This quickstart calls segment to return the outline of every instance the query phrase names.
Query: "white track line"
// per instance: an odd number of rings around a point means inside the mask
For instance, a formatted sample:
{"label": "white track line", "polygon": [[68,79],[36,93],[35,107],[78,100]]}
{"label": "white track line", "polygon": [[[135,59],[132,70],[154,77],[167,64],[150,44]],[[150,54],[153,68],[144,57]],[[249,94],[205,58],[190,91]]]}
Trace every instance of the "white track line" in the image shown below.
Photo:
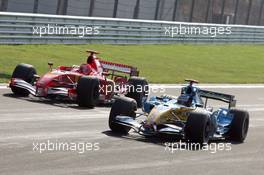
{"label": "white track line", "polygon": [[[230,89],[234,89],[239,88],[237,89],[244,88],[242,89],[259,88],[264,88],[264,84],[200,84],[199,87],[202,88],[217,88]],[[150,88],[159,88],[174,89],[178,89],[183,87],[187,85],[181,84],[150,84]],[[6,84],[0,84],[0,89],[7,89],[8,87],[8,85]]]}
{"label": "white track line", "polygon": [[35,117],[16,118],[12,117],[8,118],[2,118],[0,119],[0,123],[11,122],[25,122],[42,121],[67,121],[71,120],[75,121],[80,120],[95,120],[104,119],[108,119],[108,115],[98,115],[94,114],[91,116],[87,115],[83,115],[67,116],[48,116],[44,118],[45,117],[36,117],[33,115]]}
{"label": "white track line", "polygon": [[0,140],[0,142],[3,142],[11,140],[23,139],[35,140],[48,139],[67,138],[81,138],[79,137],[85,138],[89,138],[89,140],[98,139],[106,137],[108,137],[103,134],[100,133],[103,131],[99,130],[94,130],[92,131],[85,130],[81,131],[64,131],[42,132],[37,132],[33,134],[29,133],[30,134],[23,134],[25,133],[18,135],[16,134],[7,136],[5,135],[1,135]]}
{"label": "white track line", "polygon": [[[264,88],[264,84],[232,84],[234,85],[230,84],[202,84],[197,86],[199,86],[199,88],[213,88],[230,89],[247,89]],[[155,88],[161,89],[159,88],[172,89],[179,89],[187,85],[171,84],[152,84],[151,83],[150,88],[156,89]]]}
{"label": "white track line", "polygon": [[0,89],[9,89],[7,88],[9,87],[5,86],[0,85]]}

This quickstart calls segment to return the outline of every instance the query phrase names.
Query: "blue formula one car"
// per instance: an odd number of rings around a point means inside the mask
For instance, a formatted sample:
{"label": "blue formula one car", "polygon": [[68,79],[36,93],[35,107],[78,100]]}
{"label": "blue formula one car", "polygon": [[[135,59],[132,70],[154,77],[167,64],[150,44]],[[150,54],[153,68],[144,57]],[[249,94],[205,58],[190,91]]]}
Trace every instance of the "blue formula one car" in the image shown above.
{"label": "blue formula one car", "polygon": [[[235,109],[236,101],[234,96],[226,94],[204,90],[203,90],[193,85],[199,81],[193,80],[185,80],[189,82],[189,86],[183,87],[179,97],[173,97],[164,95],[159,97],[155,96],[144,102],[143,101],[142,113],[137,113],[137,104],[135,100],[126,97],[117,99],[111,109],[109,120],[109,126],[113,133],[127,134],[131,128],[140,135],[147,136],[164,136],[164,134],[169,137],[177,135],[192,143],[201,143],[199,144],[207,143],[209,140],[221,138],[227,139],[231,141],[242,142],[244,141],[247,135],[249,124],[249,113],[243,110]],[[227,108],[220,108],[215,110],[211,107],[207,107],[208,99],[218,100],[229,104]]]}

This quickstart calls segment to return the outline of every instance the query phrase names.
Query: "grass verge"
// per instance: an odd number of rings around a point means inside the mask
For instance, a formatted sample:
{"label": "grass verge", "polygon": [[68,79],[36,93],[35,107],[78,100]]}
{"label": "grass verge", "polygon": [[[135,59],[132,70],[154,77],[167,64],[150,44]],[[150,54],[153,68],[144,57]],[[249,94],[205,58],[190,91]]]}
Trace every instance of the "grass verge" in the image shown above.
{"label": "grass verge", "polygon": [[106,60],[132,65],[139,68],[141,76],[146,77],[151,83],[181,83],[186,78],[192,78],[197,79],[203,83],[264,83],[264,45],[0,45],[0,82],[8,82],[13,70],[18,63],[26,63],[34,65],[40,75],[48,71],[47,61],[53,61],[55,66],[62,65],[78,65],[86,61],[86,49],[93,49],[101,52],[100,56]]}

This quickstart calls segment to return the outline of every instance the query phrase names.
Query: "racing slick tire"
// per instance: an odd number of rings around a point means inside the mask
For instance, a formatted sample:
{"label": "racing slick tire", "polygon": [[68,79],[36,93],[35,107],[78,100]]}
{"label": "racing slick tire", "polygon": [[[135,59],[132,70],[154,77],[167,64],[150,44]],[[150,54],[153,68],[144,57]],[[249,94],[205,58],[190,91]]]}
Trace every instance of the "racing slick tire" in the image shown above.
{"label": "racing slick tire", "polygon": [[137,117],[135,112],[137,109],[137,105],[135,100],[131,98],[125,97],[120,97],[116,99],[112,106],[109,117],[109,128],[114,132],[120,134],[127,134],[131,128],[126,126],[121,125],[116,123],[116,116],[119,115],[129,116],[133,118]]}
{"label": "racing slick tire", "polygon": [[229,134],[229,139],[232,141],[240,142],[242,143],[245,139],[247,135],[249,126],[249,113],[247,111],[235,109],[231,109],[230,112],[232,115],[233,113],[233,119],[231,123]]}
{"label": "racing slick tire", "polygon": [[96,106],[99,100],[99,82],[98,78],[94,77],[84,76],[82,76],[79,80],[77,84],[77,102],[80,107],[83,107],[94,108],[94,106]]}
{"label": "racing slick tire", "polygon": [[203,113],[191,112],[189,116],[188,117],[184,131],[186,140],[192,143],[206,144],[209,140],[210,128],[210,120],[208,115]]}
{"label": "racing slick tire", "polygon": [[[35,69],[32,65],[21,63],[23,64],[18,64],[14,70],[12,76],[12,78],[18,78],[23,80],[27,82],[28,83],[33,83],[35,73],[36,75],[37,73]],[[12,91],[15,95],[22,96],[24,96],[25,97],[29,95],[29,91],[25,89],[13,86],[10,87]]]}
{"label": "racing slick tire", "polygon": [[137,107],[140,108],[142,107],[144,101],[147,99],[148,95],[149,87],[148,88],[148,83],[145,78],[141,77],[131,77],[128,81],[128,83],[129,87],[128,92],[126,96],[131,98],[135,99],[137,103]]}

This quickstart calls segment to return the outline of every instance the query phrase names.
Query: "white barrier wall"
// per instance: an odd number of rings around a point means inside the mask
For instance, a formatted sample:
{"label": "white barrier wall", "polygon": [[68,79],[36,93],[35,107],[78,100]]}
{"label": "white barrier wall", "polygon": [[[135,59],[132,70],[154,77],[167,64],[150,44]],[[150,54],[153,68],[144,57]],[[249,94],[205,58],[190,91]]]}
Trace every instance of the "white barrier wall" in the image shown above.
{"label": "white barrier wall", "polygon": [[113,18],[85,17],[75,16],[46,15],[39,14],[14,13],[0,12],[0,44],[88,44],[92,43],[115,44],[164,44],[187,43],[203,43],[207,44],[236,43],[264,44],[264,27],[258,26],[234,25],[204,24],[206,23],[189,23],[151,20],[137,20]]}

